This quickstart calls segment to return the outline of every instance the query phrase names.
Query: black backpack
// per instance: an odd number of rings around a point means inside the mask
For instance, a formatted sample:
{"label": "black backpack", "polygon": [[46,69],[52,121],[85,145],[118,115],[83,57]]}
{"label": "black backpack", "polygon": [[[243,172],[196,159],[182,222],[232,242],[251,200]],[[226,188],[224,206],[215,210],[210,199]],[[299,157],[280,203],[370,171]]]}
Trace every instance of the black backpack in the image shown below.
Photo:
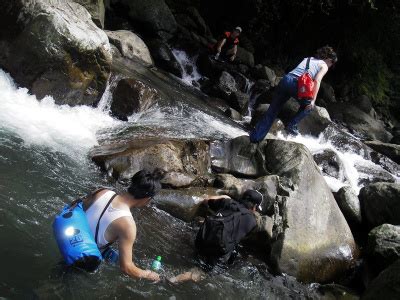
{"label": "black backpack", "polygon": [[200,254],[210,257],[219,257],[232,252],[240,241],[238,231],[239,233],[240,221],[243,215],[252,213],[243,206],[234,201],[232,201],[227,209],[220,210],[215,214],[207,217],[201,226],[196,236],[195,245]]}

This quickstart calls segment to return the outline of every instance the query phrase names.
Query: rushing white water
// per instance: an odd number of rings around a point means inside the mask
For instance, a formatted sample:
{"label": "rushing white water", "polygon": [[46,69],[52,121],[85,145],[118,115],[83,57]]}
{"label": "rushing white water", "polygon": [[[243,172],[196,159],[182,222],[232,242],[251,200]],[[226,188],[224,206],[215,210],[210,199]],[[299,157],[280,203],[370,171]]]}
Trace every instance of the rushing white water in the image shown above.
{"label": "rushing white water", "polygon": [[48,147],[53,150],[61,152],[74,157],[83,157],[87,152],[89,148],[97,144],[96,132],[101,129],[112,127],[119,123],[101,110],[86,106],[71,107],[66,105],[55,105],[53,97],[46,97],[39,102],[34,95],[30,95],[26,88],[17,88],[11,76],[0,69],[0,128],[10,131],[23,139],[25,143],[29,145],[33,144]]}
{"label": "rushing white water", "polygon": [[202,76],[200,74],[197,69],[196,62],[196,57],[192,58],[190,58],[186,52],[182,50],[174,49],[173,48],[172,52],[178,62],[181,66],[183,70],[183,74],[182,81],[186,84],[198,88],[199,84],[198,83]]}
{"label": "rushing white water", "polygon": [[[362,174],[358,171],[357,167],[363,166],[367,168],[378,169],[384,171],[382,167],[375,164],[371,161],[365,159],[356,153],[350,152],[343,152],[334,147],[330,142],[325,140],[322,133],[319,138],[308,136],[299,135],[295,137],[291,136],[285,137],[280,131],[276,137],[279,139],[296,142],[305,145],[310,150],[313,155],[316,154],[321,153],[326,150],[330,150],[334,152],[341,162],[341,169],[338,178],[337,178],[324,174],[325,179],[332,191],[337,192],[342,186],[351,186],[354,191],[358,193],[362,187],[359,181]],[[400,181],[396,176],[392,175],[395,181]]]}

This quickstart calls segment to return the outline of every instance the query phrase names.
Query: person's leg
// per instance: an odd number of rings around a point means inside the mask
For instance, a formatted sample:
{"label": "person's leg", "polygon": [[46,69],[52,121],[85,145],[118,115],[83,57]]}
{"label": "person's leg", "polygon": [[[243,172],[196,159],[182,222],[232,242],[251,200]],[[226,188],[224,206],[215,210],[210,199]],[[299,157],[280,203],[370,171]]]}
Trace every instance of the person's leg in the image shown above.
{"label": "person's leg", "polygon": [[273,100],[267,111],[263,116],[261,120],[257,123],[254,129],[250,134],[250,142],[255,143],[262,141],[268,133],[270,129],[278,114],[282,107],[289,98],[289,96],[286,91],[287,88],[286,75],[282,80],[278,86],[276,91],[273,97]]}
{"label": "person's leg", "polygon": [[286,129],[289,133],[294,134],[298,134],[298,131],[297,126],[302,119],[311,113],[313,109],[309,107],[309,106],[311,102],[310,100],[301,100],[300,102],[300,106],[297,113],[296,114],[286,126]]}

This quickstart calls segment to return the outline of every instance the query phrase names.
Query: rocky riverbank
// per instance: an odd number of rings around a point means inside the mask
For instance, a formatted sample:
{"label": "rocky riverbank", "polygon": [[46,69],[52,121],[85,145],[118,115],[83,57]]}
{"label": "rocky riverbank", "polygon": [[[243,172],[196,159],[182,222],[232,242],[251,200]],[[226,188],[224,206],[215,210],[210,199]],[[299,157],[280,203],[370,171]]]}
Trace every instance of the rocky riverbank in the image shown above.
{"label": "rocky riverbank", "polygon": [[[12,75],[17,84],[28,89],[40,99],[50,94],[58,104],[97,106],[106,89],[107,82],[114,81],[107,92],[111,95],[110,114],[126,124],[100,137],[100,145],[92,149],[89,157],[109,175],[110,180],[123,181],[142,168],[161,168],[169,173],[163,182],[163,192],[155,198],[157,206],[175,217],[192,223],[203,214],[199,200],[207,194],[225,193],[237,198],[246,188],[254,188],[263,193],[265,199],[259,219],[259,227],[255,237],[250,238],[246,249],[262,255],[268,267],[276,272],[292,275],[302,282],[341,283],[357,287],[372,299],[382,285],[388,298],[398,294],[399,226],[400,173],[399,160],[398,129],[382,121],[367,97],[361,96],[348,103],[336,98],[333,87],[325,82],[322,87],[316,104],[321,104],[300,126],[300,133],[321,138],[341,151],[354,153],[372,163],[367,167],[360,163],[354,167],[360,175],[355,185],[361,187],[360,194],[350,183],[333,193],[325,179],[327,175],[340,181],[346,166],[342,165],[338,152],[327,149],[315,154],[301,144],[276,138],[281,125],[297,110],[298,104],[293,100],[288,102],[268,139],[257,145],[252,145],[244,131],[251,126],[246,120],[251,116],[253,125],[267,108],[274,88],[283,74],[281,68],[273,69],[255,60],[252,50],[239,47],[237,60],[233,64],[214,60],[207,54],[207,45],[216,41],[210,28],[195,7],[188,7],[184,10],[171,9],[164,0],[132,1],[125,0],[94,1],[18,0],[0,2],[0,66]],[[195,66],[203,77],[192,87],[183,85],[179,78],[194,71],[182,65],[174,54],[173,48],[184,50],[192,57],[197,57]],[[164,114],[160,123],[147,122],[139,125],[131,120],[132,116],[152,112]],[[223,126],[235,131],[234,138],[229,133]]]}

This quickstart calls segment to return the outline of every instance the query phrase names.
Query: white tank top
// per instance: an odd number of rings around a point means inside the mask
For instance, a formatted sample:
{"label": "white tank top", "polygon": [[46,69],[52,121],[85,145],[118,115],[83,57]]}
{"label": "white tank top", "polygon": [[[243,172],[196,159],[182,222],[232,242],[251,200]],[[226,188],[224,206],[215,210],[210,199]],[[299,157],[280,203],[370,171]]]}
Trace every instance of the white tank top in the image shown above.
{"label": "white tank top", "polygon": [[[128,217],[133,219],[132,215],[130,211],[125,209],[117,209],[113,207],[111,203],[101,218],[99,225],[97,245],[100,249],[109,243],[106,239],[104,235],[108,227],[113,221],[122,217]],[[109,201],[116,193],[113,191],[107,191],[92,204],[86,211],[86,215],[93,237],[95,237],[96,231],[96,227],[100,216],[105,207]]]}
{"label": "white tank top", "polygon": [[[326,64],[323,60],[317,59],[313,57],[311,57],[309,67],[309,71],[308,71],[313,79],[315,79],[315,77],[321,68],[322,64]],[[289,73],[298,76],[300,76],[305,73],[306,66],[307,60],[309,58],[304,58],[302,62],[294,69]]]}

